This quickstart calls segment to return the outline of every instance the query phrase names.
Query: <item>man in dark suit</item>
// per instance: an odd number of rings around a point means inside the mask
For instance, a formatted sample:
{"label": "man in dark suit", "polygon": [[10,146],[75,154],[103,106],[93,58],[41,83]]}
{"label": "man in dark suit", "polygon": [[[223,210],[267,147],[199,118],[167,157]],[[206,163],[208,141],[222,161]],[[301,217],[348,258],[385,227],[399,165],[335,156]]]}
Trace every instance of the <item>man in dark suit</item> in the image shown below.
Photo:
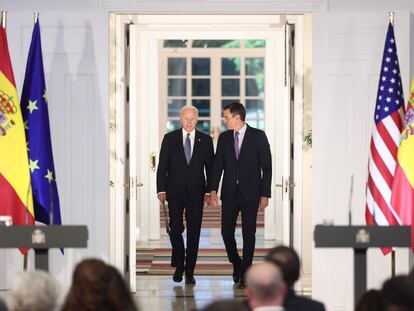
{"label": "man in dark suit", "polygon": [[[194,273],[197,257],[203,210],[203,204],[209,204],[210,178],[211,166],[214,154],[214,150],[211,137],[196,130],[198,111],[194,106],[184,106],[180,112],[181,128],[165,135],[161,147],[157,172],[157,186],[158,198],[163,205],[168,200],[170,223],[170,237],[172,248],[171,266],[176,268],[173,277],[174,282],[181,282],[185,270],[185,284],[195,284]],[[182,233],[184,232],[183,217],[184,208],[187,228],[187,249],[185,249]]]}
{"label": "man in dark suit", "polygon": [[[221,194],[222,208],[222,226],[221,230],[229,261],[233,264],[233,279],[235,283],[240,283],[238,287],[244,287],[244,273],[252,264],[255,246],[256,223],[258,210],[266,208],[271,194],[271,179],[272,169],[270,148],[265,132],[248,126],[245,122],[246,110],[242,104],[237,101],[224,107],[224,121],[228,130],[220,135],[212,170],[212,183],[211,202],[212,206],[218,206],[217,192],[221,176],[224,170]],[[240,211],[242,219],[243,253],[242,259],[238,253],[235,237],[236,220]]]}
{"label": "man in dark suit", "polygon": [[286,285],[287,283],[288,289],[284,303],[284,307],[286,311],[325,311],[325,308],[323,304],[317,301],[296,295],[293,287],[295,282],[299,279],[300,273],[300,260],[298,255],[293,248],[283,246],[277,246],[270,251],[264,260],[275,263],[282,271]]}

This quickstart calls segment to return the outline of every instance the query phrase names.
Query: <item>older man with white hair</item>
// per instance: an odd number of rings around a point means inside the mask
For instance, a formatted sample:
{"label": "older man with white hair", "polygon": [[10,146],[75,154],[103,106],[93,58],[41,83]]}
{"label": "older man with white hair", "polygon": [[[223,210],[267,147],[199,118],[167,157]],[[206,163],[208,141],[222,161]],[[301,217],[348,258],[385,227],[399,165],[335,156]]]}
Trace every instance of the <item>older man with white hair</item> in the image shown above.
{"label": "older man with white hair", "polygon": [[[212,138],[196,129],[198,110],[193,106],[184,106],[180,113],[181,128],[165,135],[161,147],[157,172],[157,189],[159,201],[163,204],[168,201],[170,221],[170,237],[172,248],[171,266],[176,268],[173,277],[173,282],[181,282],[185,271],[185,284],[195,284],[194,273],[197,258],[203,211],[203,203],[209,204],[209,198],[211,169],[214,153]],[[183,219],[183,213],[185,209],[187,232],[187,247],[185,250],[183,235],[184,230]]]}
{"label": "older man with white hair", "polygon": [[253,311],[284,311],[283,303],[286,292],[286,284],[284,283],[282,274],[279,268],[273,264],[268,262],[263,262],[252,265],[248,270],[246,276],[246,293],[249,304]]}
{"label": "older man with white hair", "polygon": [[36,270],[37,271],[23,272],[19,273],[13,281],[9,299],[10,305],[10,311],[53,311],[57,309],[58,300],[60,292],[60,285],[53,276],[44,271]]}

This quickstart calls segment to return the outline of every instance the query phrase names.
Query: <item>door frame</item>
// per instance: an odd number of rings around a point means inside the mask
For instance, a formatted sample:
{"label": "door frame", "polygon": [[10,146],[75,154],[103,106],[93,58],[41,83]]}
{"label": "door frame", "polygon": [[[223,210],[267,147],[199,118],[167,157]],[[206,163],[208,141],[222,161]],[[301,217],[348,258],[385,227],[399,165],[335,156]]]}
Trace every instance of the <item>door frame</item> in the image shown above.
{"label": "door frame", "polygon": [[[155,31],[165,26],[180,30],[181,27],[190,25],[195,26],[193,38],[201,37],[196,34],[201,32],[201,27],[213,28],[219,25],[229,31],[238,31],[244,27],[249,30],[256,29],[261,32],[265,29],[271,31],[275,24],[280,24],[282,17],[287,22],[296,25],[296,39],[299,43],[303,41],[303,15],[247,15],[233,14],[225,15],[191,14],[187,15],[143,14],[114,14],[110,16],[111,47],[116,46],[111,50],[110,63],[110,136],[110,249],[110,261],[124,272],[126,266],[130,266],[130,282],[131,290],[135,291],[136,284],[135,271],[135,264],[126,261],[125,254],[129,252],[124,248],[125,232],[125,163],[125,130],[123,122],[125,115],[124,103],[126,98],[127,88],[125,77],[125,55],[123,49],[127,40],[125,34],[125,26],[132,22],[139,26],[138,30],[148,31],[148,27]],[[301,256],[302,244],[302,189],[302,141],[303,133],[302,129],[303,97],[303,44],[296,52],[295,65],[295,113],[293,117],[295,122],[294,152],[295,156],[295,179],[296,187],[294,193],[295,216],[294,221],[295,234],[294,247]],[[131,239],[130,251],[136,250],[135,240]],[[277,182],[273,179],[271,192],[276,193],[275,186]],[[138,161],[146,162],[150,161],[144,157]],[[132,220],[129,225],[134,225],[136,220]],[[135,179],[135,185],[142,181]]]}

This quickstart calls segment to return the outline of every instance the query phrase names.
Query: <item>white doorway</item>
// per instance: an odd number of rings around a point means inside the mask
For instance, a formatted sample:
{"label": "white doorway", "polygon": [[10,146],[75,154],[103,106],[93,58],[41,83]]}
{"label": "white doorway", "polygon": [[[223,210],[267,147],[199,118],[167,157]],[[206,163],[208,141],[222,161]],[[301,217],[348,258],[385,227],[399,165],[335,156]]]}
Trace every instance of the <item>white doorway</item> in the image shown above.
{"label": "white doorway", "polygon": [[[265,214],[264,238],[288,245],[290,242],[300,253],[301,245],[301,169],[302,134],[291,129],[292,123],[301,128],[302,102],[303,96],[293,96],[292,89],[296,95],[300,94],[303,75],[300,64],[295,71],[291,70],[293,64],[290,59],[296,64],[301,62],[293,58],[289,44],[288,22],[296,25],[296,31],[303,32],[303,16],[261,15],[179,15],[118,15],[115,23],[120,40],[117,44],[120,57],[116,61],[119,72],[116,79],[125,90],[115,99],[119,103],[116,107],[118,122],[128,121],[128,127],[116,126],[116,133],[118,154],[126,160],[115,164],[119,183],[114,185],[116,196],[114,211],[114,240],[111,249],[116,253],[111,257],[130,273],[131,289],[135,289],[135,263],[136,239],[142,241],[159,239],[160,235],[159,205],[156,196],[155,182],[159,148],[168,121],[162,89],[166,87],[160,73],[165,66],[165,60],[169,58],[162,51],[162,41],[167,40],[265,40],[265,47],[261,51],[264,62],[263,118],[262,123],[270,142],[273,158],[272,198]],[[211,104],[208,130],[216,137],[221,127],[221,108],[223,99],[213,92],[210,99]],[[219,53],[210,57],[216,71],[221,58],[248,57],[232,52]],[[128,227],[128,240],[121,231]],[[121,217],[124,213],[127,204],[127,218]],[[199,58],[206,58],[202,51]],[[216,79],[212,84],[221,85]],[[294,192],[292,185],[294,181],[296,187]],[[296,156],[292,163],[292,153]],[[292,219],[293,207],[295,211]]]}

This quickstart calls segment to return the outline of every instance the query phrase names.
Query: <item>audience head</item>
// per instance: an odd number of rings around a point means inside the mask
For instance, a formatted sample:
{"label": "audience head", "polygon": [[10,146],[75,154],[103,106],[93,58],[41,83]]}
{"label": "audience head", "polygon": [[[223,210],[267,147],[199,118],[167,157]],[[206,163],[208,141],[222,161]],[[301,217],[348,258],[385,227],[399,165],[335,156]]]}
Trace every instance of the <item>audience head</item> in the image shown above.
{"label": "audience head", "polygon": [[7,306],[4,301],[0,298],[0,311],[5,311],[9,310],[7,308]]}
{"label": "audience head", "polygon": [[73,274],[72,284],[62,309],[64,311],[90,311],[97,310],[104,311],[109,310],[113,311],[122,310],[136,310],[126,284],[121,281],[122,278],[116,270],[107,265],[102,261],[98,259],[86,259],[77,265]]}
{"label": "audience head", "polygon": [[247,270],[246,277],[246,292],[249,304],[253,309],[258,307],[271,306],[282,306],[286,292],[286,287],[283,281],[282,273],[277,266],[269,262],[262,262],[253,265]]}
{"label": "audience head", "polygon": [[60,285],[49,273],[39,270],[19,273],[13,281],[10,293],[10,311],[51,311],[56,309],[60,292]]}
{"label": "audience head", "polygon": [[300,275],[300,260],[298,255],[293,248],[288,247],[284,246],[277,246],[270,251],[266,257],[265,260],[273,263],[277,265],[281,269],[283,274],[284,280],[289,288],[293,287],[294,283],[299,279]]}
{"label": "audience head", "polygon": [[407,276],[399,276],[388,279],[384,283],[382,289],[382,293],[386,305],[388,310],[399,310],[403,311],[407,310],[414,310],[414,282]]}
{"label": "audience head", "polygon": [[359,300],[356,306],[355,311],[385,311],[385,304],[381,291],[373,289],[372,289],[363,294]]}
{"label": "audience head", "polygon": [[231,300],[229,299],[227,300],[219,300],[211,303],[202,309],[202,311],[248,311],[248,307],[239,302],[235,300]]}

